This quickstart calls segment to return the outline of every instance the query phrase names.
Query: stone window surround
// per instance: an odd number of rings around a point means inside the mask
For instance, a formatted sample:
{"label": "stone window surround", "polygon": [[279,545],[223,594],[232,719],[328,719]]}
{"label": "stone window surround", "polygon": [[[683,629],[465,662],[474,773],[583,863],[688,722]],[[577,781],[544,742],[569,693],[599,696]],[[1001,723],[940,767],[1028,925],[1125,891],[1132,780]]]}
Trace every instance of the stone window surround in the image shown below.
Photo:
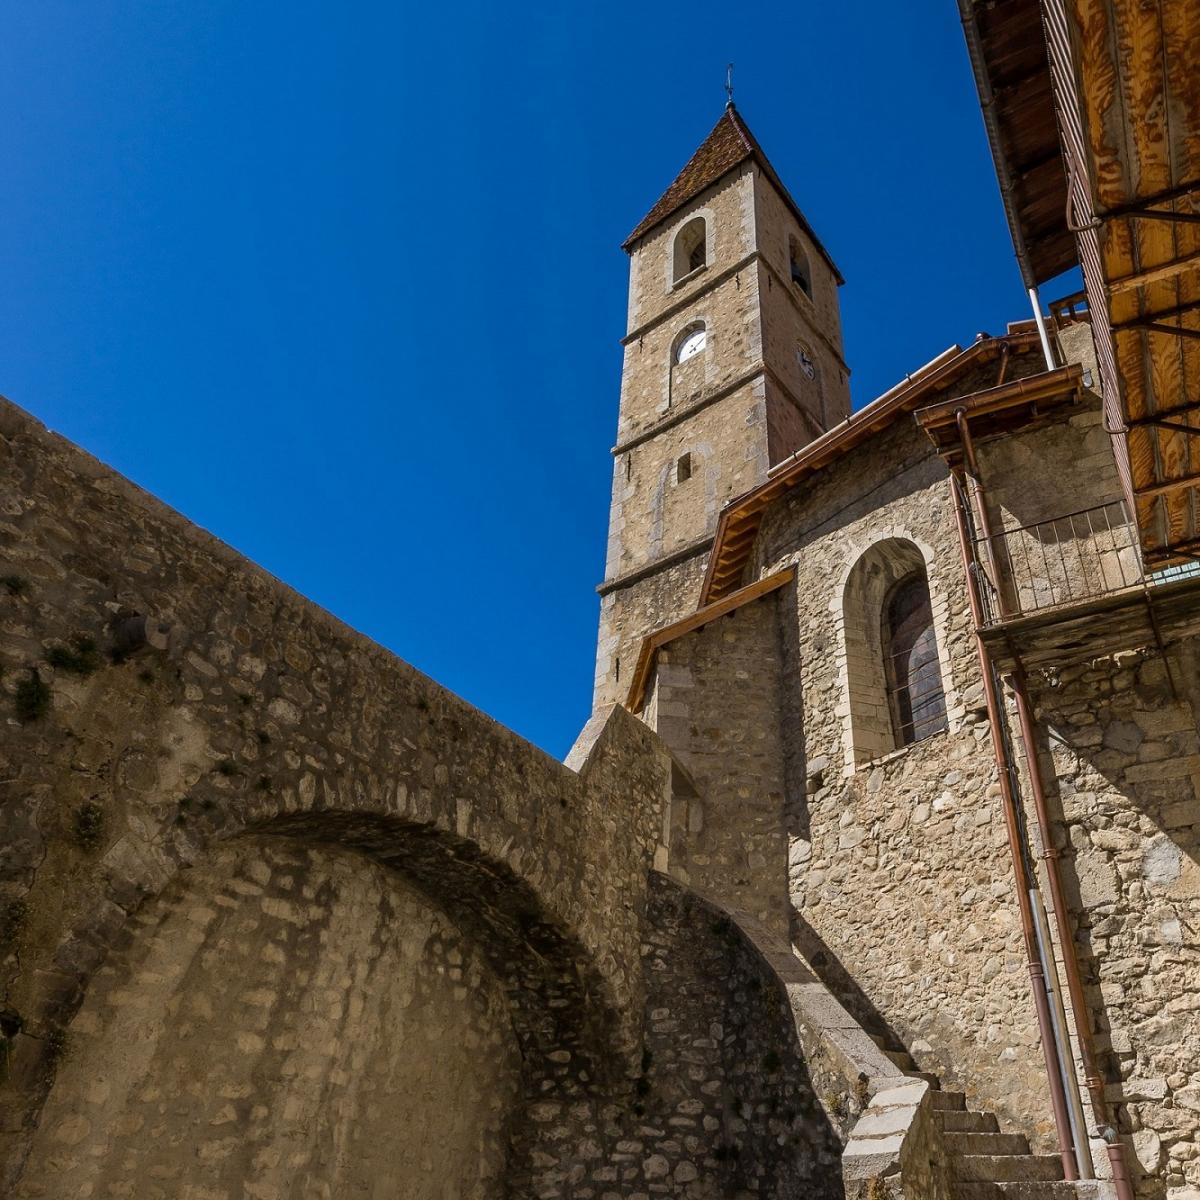
{"label": "stone window surround", "polygon": [[923,562],[930,597],[939,665],[944,687],[946,711],[946,733],[956,733],[962,722],[965,711],[955,679],[949,651],[948,596],[935,554],[930,545],[904,525],[875,528],[867,539],[853,541],[848,548],[830,600],[829,609],[834,619],[837,653],[836,669],[842,699],[836,712],[841,721],[844,758],[843,775],[849,776],[911,752],[938,735],[901,747],[893,747],[869,756],[857,754],[853,712],[854,697],[851,686],[846,618],[846,589],[853,571],[872,549],[888,541],[906,542],[915,548]]}
{"label": "stone window surround", "polygon": [[[709,205],[689,212],[683,216],[670,236],[668,252],[665,256],[664,269],[665,280],[664,293],[668,295],[683,286],[695,280],[715,262],[717,255],[716,224],[715,215]],[[705,263],[691,271],[677,277],[675,271],[676,246],[679,238],[696,219],[703,219],[705,231]]]}
{"label": "stone window surround", "polygon": [[[682,374],[686,379],[699,373],[697,365],[702,364],[702,380],[701,393],[714,385],[716,376],[717,362],[713,323],[707,310],[691,313],[686,322],[670,341],[662,383],[662,394],[657,410],[659,414],[667,414],[682,401],[674,394],[677,374]],[[705,330],[706,339],[704,349],[685,363],[678,363],[676,359],[679,347],[684,339],[701,327]],[[681,398],[685,404],[694,398],[690,392]]]}

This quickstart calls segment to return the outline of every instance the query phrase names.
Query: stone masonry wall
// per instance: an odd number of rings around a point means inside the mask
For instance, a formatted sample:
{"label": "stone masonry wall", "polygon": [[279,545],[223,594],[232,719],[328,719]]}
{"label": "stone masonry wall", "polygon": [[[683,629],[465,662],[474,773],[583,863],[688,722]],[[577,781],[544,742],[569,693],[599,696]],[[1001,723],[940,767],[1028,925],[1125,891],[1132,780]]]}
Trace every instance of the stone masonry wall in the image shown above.
{"label": "stone masonry wall", "polygon": [[673,873],[724,905],[748,912],[779,934],[788,931],[787,852],[780,718],[782,706],[779,665],[780,647],[775,595],[767,595],[660,649],[649,703],[651,725],[688,771],[698,794],[674,803],[671,860]]}
{"label": "stone masonry wall", "polygon": [[708,556],[699,554],[655,572],[601,598],[593,711],[613,703],[624,703],[644,635],[696,609]]}
{"label": "stone masonry wall", "polygon": [[[819,484],[777,507],[764,522],[757,569],[764,574],[794,563],[797,584],[779,592],[783,646],[783,720],[794,937],[804,956],[866,1026],[906,1045],[922,1066],[1035,1136],[1045,1138],[1051,1126],[1008,855],[946,476],[920,431],[903,421],[821,473]],[[927,569],[950,719],[948,731],[872,762],[854,763],[847,744],[851,702],[841,615],[843,585],[858,558],[884,538],[915,545]]]}
{"label": "stone masonry wall", "polygon": [[1041,750],[1055,788],[1056,843],[1063,852],[1062,869],[1077,919],[1077,940],[1111,1099],[1117,1104],[1121,1130],[1135,1153],[1140,1195],[1195,1198],[1200,1192],[1200,734],[1200,641],[1192,637],[1171,646],[1166,659],[1152,649],[1030,676],[1033,698],[1046,738]]}
{"label": "stone masonry wall", "polygon": [[[223,842],[250,833],[270,832],[354,852],[401,874],[477,946],[506,995],[509,1023],[523,1055],[522,1095],[569,1096],[602,1087],[628,1089],[639,1059],[644,988],[640,957],[647,883],[669,787],[670,763],[651,732],[624,712],[613,712],[579,774],[557,763],[326,614],[7,404],[0,411],[0,707],[0,907],[0,981],[7,1085],[0,1094],[0,1159],[9,1184],[20,1170],[67,1029],[101,963],[130,920]],[[148,616],[151,646],[120,639],[141,626],[134,614]]]}
{"label": "stone masonry wall", "polygon": [[244,837],[219,846],[142,908],[102,967],[70,1029],[69,1053],[64,1058],[16,1198],[125,1195],[160,1200],[191,1194],[208,1197],[402,1194],[414,1198],[498,1197],[504,1194],[509,1130],[519,1090],[519,1054],[503,989],[476,948],[440,912],[388,871],[350,852],[266,837]]}

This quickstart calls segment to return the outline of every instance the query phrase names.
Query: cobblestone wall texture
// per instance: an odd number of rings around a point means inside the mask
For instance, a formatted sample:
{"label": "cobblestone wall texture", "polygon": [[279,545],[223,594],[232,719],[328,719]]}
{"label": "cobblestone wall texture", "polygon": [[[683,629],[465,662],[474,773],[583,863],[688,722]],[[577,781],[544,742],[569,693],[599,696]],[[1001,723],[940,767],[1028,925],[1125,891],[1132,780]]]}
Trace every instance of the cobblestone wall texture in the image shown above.
{"label": "cobblestone wall texture", "polygon": [[519,1053],[503,988],[475,948],[439,910],[388,871],[348,851],[303,845],[286,838],[245,837],[223,844],[139,910],[117,947],[100,969],[70,1030],[71,1040],[16,1196],[20,1199],[123,1195],[164,1200],[187,1194],[216,1199],[399,1194],[420,1199],[503,1195],[509,1131],[519,1086]]}
{"label": "cobblestone wall texture", "polygon": [[1143,1174],[1142,1191],[1151,1196],[1166,1188],[1200,1194],[1200,737],[1200,643],[1189,638],[1172,646],[1166,659],[1150,650],[1031,677],[1038,712],[1049,733],[1042,749],[1057,785],[1063,871],[1079,919],[1077,936],[1101,1051],[1105,1050],[1108,1089]]}
{"label": "cobblestone wall texture", "polygon": [[[126,921],[220,843],[247,832],[268,831],[355,851],[399,872],[478,945],[507,996],[511,1026],[522,1050],[524,1094],[574,1094],[605,1082],[624,1088],[639,1059],[644,987],[640,959],[647,879],[669,786],[670,764],[649,730],[620,710],[612,714],[579,775],[544,755],[368,640],[354,633],[9,405],[0,410],[0,465],[5,483],[0,528],[0,634],[2,718],[0,836],[4,1058],[9,1082],[0,1095],[0,1149],[10,1181],[23,1160],[64,1030]],[[151,618],[151,638],[167,644],[122,655],[120,637],[133,613]]]}
{"label": "cobblestone wall texture", "polygon": [[672,872],[729,908],[747,911],[779,933],[787,934],[789,918],[781,715],[780,646],[776,596],[769,595],[660,649],[647,717],[690,774],[698,794],[676,798],[672,818],[676,829],[671,852]]}
{"label": "cobblestone wall texture", "polygon": [[[1008,856],[945,471],[918,430],[905,421],[822,472],[821,485],[772,510],[760,535],[762,572],[795,563],[796,584],[778,593],[782,642],[782,706],[786,796],[782,816],[789,833],[788,861],[796,945],[865,1025],[906,1045],[922,1067],[1033,1133],[1050,1129],[1037,1038]],[[851,567],[873,544],[892,537],[917,545],[927,569],[951,714],[950,730],[856,768],[845,744],[850,702],[841,623],[842,587]]]}

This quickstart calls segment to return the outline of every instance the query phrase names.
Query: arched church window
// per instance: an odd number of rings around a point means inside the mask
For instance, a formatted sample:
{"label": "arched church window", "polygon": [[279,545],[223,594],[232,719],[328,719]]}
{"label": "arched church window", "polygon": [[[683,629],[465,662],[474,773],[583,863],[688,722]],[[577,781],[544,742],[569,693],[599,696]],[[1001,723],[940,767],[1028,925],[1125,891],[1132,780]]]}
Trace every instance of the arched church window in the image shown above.
{"label": "arched church window", "polygon": [[685,330],[677,342],[674,357],[675,364],[682,364],[695,357],[705,350],[707,341],[706,328],[703,323],[699,323]]}
{"label": "arched church window", "polygon": [[900,537],[888,537],[869,545],[847,573],[841,601],[841,629],[845,659],[845,721],[850,765],[855,768],[949,728],[945,692],[950,683],[944,679],[924,554],[913,541]]}
{"label": "arched church window", "polygon": [[683,225],[676,236],[674,244],[673,279],[677,282],[707,264],[707,239],[706,222],[703,217],[695,217]]}
{"label": "arched church window", "polygon": [[803,292],[811,298],[812,294],[811,275],[808,258],[806,253],[796,237],[792,236],[789,239],[789,265],[791,281],[800,287]]}
{"label": "arched church window", "polygon": [[924,572],[913,572],[893,586],[884,606],[882,640],[885,674],[894,736],[897,747],[909,745],[946,728],[946,707],[928,586]]}

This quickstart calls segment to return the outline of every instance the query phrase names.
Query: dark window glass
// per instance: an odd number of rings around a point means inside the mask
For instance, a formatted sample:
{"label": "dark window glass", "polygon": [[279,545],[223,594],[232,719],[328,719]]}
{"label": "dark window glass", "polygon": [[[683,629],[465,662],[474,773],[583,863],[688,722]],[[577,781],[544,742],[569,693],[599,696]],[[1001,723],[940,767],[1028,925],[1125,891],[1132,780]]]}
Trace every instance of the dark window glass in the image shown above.
{"label": "dark window glass", "polygon": [[696,270],[705,265],[706,261],[706,243],[703,237],[692,249],[689,256],[689,272]]}
{"label": "dark window glass", "polygon": [[945,698],[938,659],[928,587],[923,574],[914,574],[895,586],[885,607],[883,638],[889,697],[897,746],[905,746],[946,728]]}

